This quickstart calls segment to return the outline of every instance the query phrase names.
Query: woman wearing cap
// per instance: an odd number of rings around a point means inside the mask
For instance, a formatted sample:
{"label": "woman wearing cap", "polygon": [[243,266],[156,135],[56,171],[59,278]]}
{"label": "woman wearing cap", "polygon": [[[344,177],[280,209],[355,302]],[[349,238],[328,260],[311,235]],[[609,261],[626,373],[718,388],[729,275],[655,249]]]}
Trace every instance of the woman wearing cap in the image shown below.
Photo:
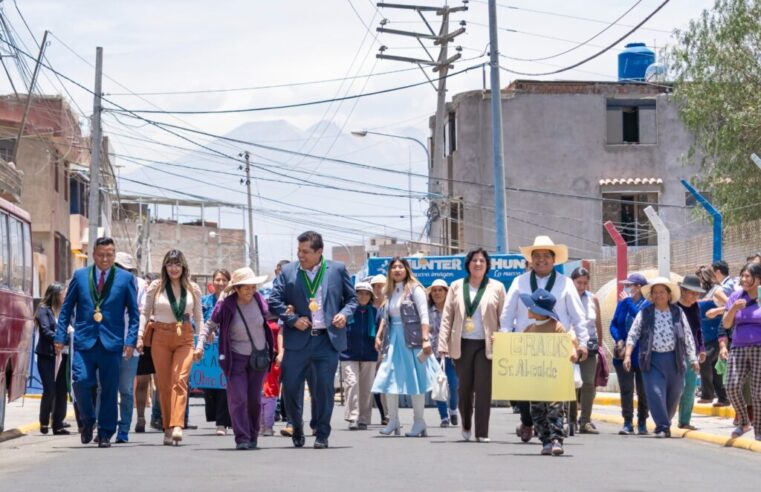
{"label": "woman wearing cap", "polygon": [[592,408],[596,394],[595,380],[597,368],[597,357],[599,342],[602,338],[602,326],[599,301],[595,295],[588,290],[590,279],[590,272],[581,266],[573,270],[571,277],[581,300],[586,315],[583,324],[587,330],[589,337],[587,346],[589,354],[587,359],[579,363],[583,386],[577,391],[581,412],[579,423],[579,433],[586,434],[599,434],[599,432],[591,421]]}
{"label": "woman wearing cap", "polygon": [[626,372],[632,369],[632,355],[635,345],[639,342],[639,364],[651,412],[656,425],[655,432],[657,437],[671,437],[670,425],[683,391],[687,361],[697,373],[699,366],[694,342],[687,318],[684,313],[676,304],[680,297],[680,288],[668,278],[658,277],[642,288],[642,294],[652,303],[640,311],[634,321],[628,334],[623,365]]}
{"label": "woman wearing cap", "polygon": [[349,430],[366,430],[371,421],[371,416],[373,399],[371,390],[377,367],[378,353],[374,345],[376,334],[376,310],[372,304],[373,296],[373,290],[370,284],[366,282],[359,282],[355,287],[358,302],[358,306],[346,326],[347,344],[347,349],[340,354],[340,363],[345,394],[345,418],[349,423]]}
{"label": "woman wearing cap", "polygon": [[[215,422],[217,436],[224,436],[226,433],[226,429],[232,426],[227,405],[227,397],[226,390],[222,388],[204,388],[205,413],[207,422]],[[231,276],[228,270],[222,269],[216,269],[212,275],[212,282],[213,292],[202,297],[202,304],[204,323],[207,323],[211,317],[213,310],[221,295],[231,280]],[[212,343],[213,339],[208,341]]]}
{"label": "woman wearing cap", "polygon": [[625,287],[610,324],[610,333],[615,343],[613,363],[617,375],[620,392],[622,416],[625,420],[619,435],[634,435],[633,420],[634,413],[633,406],[633,398],[636,386],[638,406],[637,413],[638,421],[637,430],[638,434],[643,435],[648,434],[646,422],[648,415],[648,404],[638,360],[639,349],[636,345],[632,354],[632,361],[631,370],[627,371],[623,367],[623,361],[626,349],[626,341],[633,322],[641,309],[649,304],[642,294],[642,287],[647,285],[647,280],[642,274],[634,273],[629,275],[627,279],[620,283]]}
{"label": "woman wearing cap", "polygon": [[168,251],[163,259],[160,278],[152,282],[147,291],[145,303],[141,312],[137,346],[138,351],[142,351],[147,341],[150,346],[153,364],[155,368],[162,419],[165,445],[179,444],[183,437],[182,429],[184,425],[188,392],[189,375],[193,357],[193,344],[194,332],[191,317],[198,328],[203,325],[200,288],[191,282],[187,261],[181,251],[173,249]]}
{"label": "woman wearing cap", "polygon": [[[728,310],[723,319],[723,327],[734,332],[731,349],[728,356],[727,379],[726,390],[739,420],[736,428],[732,433],[733,438],[739,437],[751,430],[751,417],[748,411],[748,402],[743,394],[743,380],[748,378],[751,386],[752,404],[755,410],[755,416],[752,420],[756,440],[761,442],[761,419],[758,412],[761,407],[761,305],[759,305],[759,290],[761,290],[761,265],[754,263],[747,263],[740,272],[740,288],[731,294],[727,302]],[[727,359],[727,349],[723,346],[721,357]]]}
{"label": "woman wearing cap", "polygon": [[449,356],[453,359],[458,379],[460,412],[462,420],[462,436],[467,441],[471,438],[473,413],[475,409],[475,437],[480,442],[489,442],[489,424],[491,404],[492,380],[492,335],[499,330],[501,313],[505,303],[505,286],[500,282],[489,278],[490,260],[488,253],[482,247],[469,252],[465,259],[466,277],[452,283],[446,298],[439,335],[438,350],[441,357]]}
{"label": "woman wearing cap", "polygon": [[[385,295],[384,291],[387,280],[385,275],[381,274],[377,274],[371,278],[370,283],[373,290],[373,305],[376,310],[376,326],[380,326],[380,322],[383,317],[383,309],[385,302]],[[385,400],[385,395],[378,393],[373,393],[373,398],[380,415],[382,425],[387,425],[389,420],[385,409],[386,405]],[[379,360],[376,369],[376,373],[380,364]]]}
{"label": "woman wearing cap", "polygon": [[269,362],[262,367],[252,367],[252,355],[261,354],[271,363],[274,356],[274,342],[271,331],[265,321],[269,311],[265,301],[256,288],[266,280],[267,276],[257,276],[250,268],[246,267],[233,272],[231,282],[225,290],[227,296],[217,304],[209,320],[204,326],[199,335],[194,357],[198,361],[203,355],[203,347],[209,332],[219,331],[219,358],[220,366],[227,379],[228,406],[237,450],[256,449],[259,431],[261,426],[261,396],[264,379],[270,367]]}
{"label": "woman wearing cap", "polygon": [[[686,275],[679,285],[681,293],[680,299],[677,304],[684,313],[688,321],[692,336],[695,343],[699,363],[705,362],[706,355],[701,330],[701,313],[697,301],[706,291],[702,288],[700,280],[696,275]],[[697,379],[697,371],[685,370],[684,388],[678,409],[678,428],[689,430],[697,430],[690,423],[695,400],[695,394]]]}
{"label": "woman wearing cap", "polygon": [[399,434],[401,427],[398,415],[398,398],[400,394],[409,395],[412,401],[414,417],[414,423],[407,437],[427,437],[427,432],[424,416],[425,393],[431,390],[436,371],[436,362],[429,356],[433,353],[430,340],[428,310],[425,290],[414,275],[407,260],[396,256],[389,264],[389,281],[386,285],[385,293],[387,298],[383,318],[376,336],[376,348],[383,351],[383,358],[371,391],[386,394],[389,423],[380,433],[384,435]]}
{"label": "woman wearing cap", "polygon": [[433,352],[440,365],[443,360],[449,391],[449,401],[436,401],[436,405],[440,415],[441,420],[440,427],[449,427],[450,424],[454,426],[458,426],[458,382],[455,368],[451,358],[447,357],[442,357],[438,352],[438,342],[441,320],[445,304],[447,294],[449,289],[447,283],[442,279],[436,279],[427,290],[428,294],[430,329],[430,335]]}

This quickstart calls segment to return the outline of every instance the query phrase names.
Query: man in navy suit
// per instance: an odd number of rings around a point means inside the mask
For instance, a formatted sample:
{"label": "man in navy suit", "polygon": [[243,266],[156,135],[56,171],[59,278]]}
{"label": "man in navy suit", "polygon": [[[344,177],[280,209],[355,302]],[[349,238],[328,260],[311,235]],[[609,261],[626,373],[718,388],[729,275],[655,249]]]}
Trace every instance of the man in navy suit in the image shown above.
{"label": "man in navy suit", "polygon": [[[81,443],[86,444],[92,440],[94,424],[96,420],[95,408],[92,396],[94,387],[99,383],[101,387],[101,401],[98,416],[98,447],[110,447],[110,438],[116,432],[117,418],[117,398],[119,379],[120,358],[131,358],[136,344],[139,319],[136,288],[133,275],[114,266],[115,258],[115,246],[112,238],[102,237],[95,242],[93,257],[95,265],[77,270],[72,277],[59,316],[55,342],[56,351],[60,353],[67,339],[67,329],[73,314],[75,318],[74,351],[72,355],[73,388],[80,411],[82,422]],[[125,309],[129,319],[128,328],[125,339],[124,319]]]}
{"label": "man in navy suit", "polygon": [[[285,354],[281,365],[286,411],[293,423],[293,442],[295,447],[302,447],[305,443],[303,427],[303,398],[304,386],[308,371],[312,371],[311,391],[316,415],[311,416],[316,425],[316,439],[314,445],[316,449],[327,449],[331,428],[330,424],[334,403],[334,376],[338,365],[339,353],[347,348],[345,325],[357,306],[355,291],[344,264],[323,259],[323,241],[321,235],[313,231],[307,231],[298,237],[298,262],[285,265],[275,280],[269,300],[270,311],[275,313],[285,322],[283,331]],[[288,306],[293,306],[294,313],[287,312]]]}

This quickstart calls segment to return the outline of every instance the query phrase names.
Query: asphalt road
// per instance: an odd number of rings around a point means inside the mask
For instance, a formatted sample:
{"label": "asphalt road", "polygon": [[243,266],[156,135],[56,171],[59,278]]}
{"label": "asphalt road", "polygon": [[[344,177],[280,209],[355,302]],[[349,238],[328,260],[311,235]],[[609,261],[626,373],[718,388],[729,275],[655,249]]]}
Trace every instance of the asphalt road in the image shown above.
{"label": "asphalt road", "polygon": [[[337,405],[329,450],[312,450],[313,438],[307,438],[307,448],[294,449],[288,437],[259,437],[259,451],[234,451],[233,436],[215,437],[213,424],[203,422],[202,399],[192,399],[191,422],[199,425],[199,430],[187,431],[181,447],[163,447],[161,433],[130,434],[130,443],[103,449],[79,444],[79,436],[54,436],[31,435],[0,444],[0,487],[1,491],[86,490],[130,491],[263,490],[339,491],[383,490],[434,491],[462,490],[599,491],[708,490],[759,491],[760,454],[683,439],[659,440],[652,437],[618,437],[616,427],[600,424],[601,436],[579,435],[566,440],[566,455],[559,457],[539,456],[540,443],[521,444],[513,432],[519,418],[506,408],[493,409],[491,424],[491,444],[461,442],[460,429],[429,427],[429,438],[382,437],[376,432],[381,426],[371,426],[369,431],[348,431],[342,419],[343,408]],[[402,409],[402,419],[408,428],[412,417],[410,409]],[[429,424],[439,421],[435,409],[426,410]]]}

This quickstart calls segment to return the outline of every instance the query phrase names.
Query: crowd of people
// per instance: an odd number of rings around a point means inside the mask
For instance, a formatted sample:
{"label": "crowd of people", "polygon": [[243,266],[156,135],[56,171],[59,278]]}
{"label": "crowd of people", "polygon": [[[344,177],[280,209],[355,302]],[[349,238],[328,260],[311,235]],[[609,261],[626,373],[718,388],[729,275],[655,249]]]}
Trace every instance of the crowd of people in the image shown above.
{"label": "crowd of people", "polygon": [[[521,420],[515,434],[525,443],[537,436],[544,455],[561,455],[569,426],[584,434],[600,433],[591,419],[596,390],[607,377],[601,307],[590,287],[590,271],[579,267],[566,277],[555,268],[568,260],[568,248],[543,235],[521,250],[528,267],[509,287],[490,277],[491,260],[487,251],[478,247],[465,255],[465,277],[450,284],[440,279],[424,288],[406,259],[397,256],[389,262],[387,273],[353,282],[344,265],[324,258],[322,235],[309,230],[298,237],[297,262],[280,261],[268,299],[259,289],[268,278],[247,268],[214,271],[205,295],[193,280],[185,254],[174,248],[165,254],[158,277],[139,278],[131,255],[117,251],[111,238],[99,238],[94,245],[93,265],[76,271],[67,287],[57,282],[49,286],[35,315],[40,337],[35,351],[43,389],[40,411],[41,433],[69,434],[66,423],[67,367],[71,367],[71,390],[82,444],[96,441],[99,447],[128,442],[136,405],[135,433],[145,432],[147,402],[151,399],[150,427],[163,432],[163,445],[179,445],[188,427],[189,377],[193,361],[200,361],[211,343],[218,343],[217,362],[226,380],[225,388],[204,388],[205,417],[222,437],[232,428],[236,450],[257,449],[259,436],[272,436],[278,419],[288,424],[281,431],[298,448],[307,443],[303,410],[306,383],[310,394],[311,416],[309,423],[314,449],[328,449],[335,393],[334,379],[339,373],[345,399],[344,418],[350,431],[365,431],[372,422],[373,405],[379,410],[382,436],[400,435],[407,424],[406,437],[426,437],[425,403],[435,386],[441,427],[459,426],[464,441],[490,442],[493,343],[497,332],[559,333],[570,337],[573,344],[568,356],[579,372],[577,403],[511,401]],[[648,434],[647,418],[652,415],[656,437],[671,437],[671,421],[678,411],[678,428],[689,429],[699,374],[701,403],[734,407],[737,416],[732,437],[740,437],[754,428],[757,441],[761,438],[761,421],[753,418],[753,408],[761,408],[761,256],[755,256],[741,269],[738,282],[730,276],[727,263],[719,261],[683,278],[681,282],[634,273],[627,278],[610,325],[613,360],[621,395],[622,435],[635,434],[633,399],[637,391],[637,434]],[[399,409],[403,401],[412,403],[412,422],[403,424]]]}

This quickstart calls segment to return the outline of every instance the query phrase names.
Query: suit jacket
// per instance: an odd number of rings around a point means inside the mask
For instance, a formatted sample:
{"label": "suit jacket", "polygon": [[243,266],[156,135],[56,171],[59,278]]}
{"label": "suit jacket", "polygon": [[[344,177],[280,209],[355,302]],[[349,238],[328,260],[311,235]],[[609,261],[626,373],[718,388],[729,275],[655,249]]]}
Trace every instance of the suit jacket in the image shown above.
{"label": "suit jacket", "polygon": [[39,330],[39,336],[35,351],[36,354],[40,355],[55,356],[54,341],[57,322],[53,310],[46,306],[40,306],[35,316],[35,321]]}
{"label": "suit jacket", "polygon": [[[284,266],[279,276],[274,280],[272,292],[268,301],[270,311],[278,315],[285,325],[283,332],[285,350],[300,350],[305,346],[310,336],[308,330],[302,331],[294,327],[295,322],[301,317],[311,317],[308,292],[300,275],[300,264],[296,261]],[[329,336],[332,344],[336,351],[343,352],[347,349],[346,330],[337,328],[330,323],[336,314],[342,314],[349,320],[357,306],[355,291],[349,275],[343,263],[328,261],[322,284],[322,305]],[[295,309],[295,314],[286,315],[287,305],[293,305]]]}
{"label": "suit jacket", "polygon": [[[59,315],[55,343],[65,343],[67,339],[66,330],[73,313],[75,317],[75,334],[74,345],[76,350],[90,350],[99,339],[107,351],[122,352],[124,345],[135,347],[139,322],[139,313],[137,301],[137,290],[133,274],[116,267],[114,281],[108,295],[101,305],[102,322],[98,323],[93,319],[95,306],[89,288],[90,267],[76,270],[71,280]],[[125,340],[125,308],[128,316],[127,334]]]}
{"label": "suit jacket", "polygon": [[[460,279],[451,284],[447,294],[441,321],[438,343],[438,351],[447,352],[452,359],[459,359],[461,355],[461,347],[462,331],[466,316],[464,297],[464,279]],[[490,278],[478,307],[482,318],[485,335],[485,354],[488,359],[492,359],[492,348],[491,335],[499,330],[500,324],[500,317],[505,301],[505,289],[503,283]]]}

